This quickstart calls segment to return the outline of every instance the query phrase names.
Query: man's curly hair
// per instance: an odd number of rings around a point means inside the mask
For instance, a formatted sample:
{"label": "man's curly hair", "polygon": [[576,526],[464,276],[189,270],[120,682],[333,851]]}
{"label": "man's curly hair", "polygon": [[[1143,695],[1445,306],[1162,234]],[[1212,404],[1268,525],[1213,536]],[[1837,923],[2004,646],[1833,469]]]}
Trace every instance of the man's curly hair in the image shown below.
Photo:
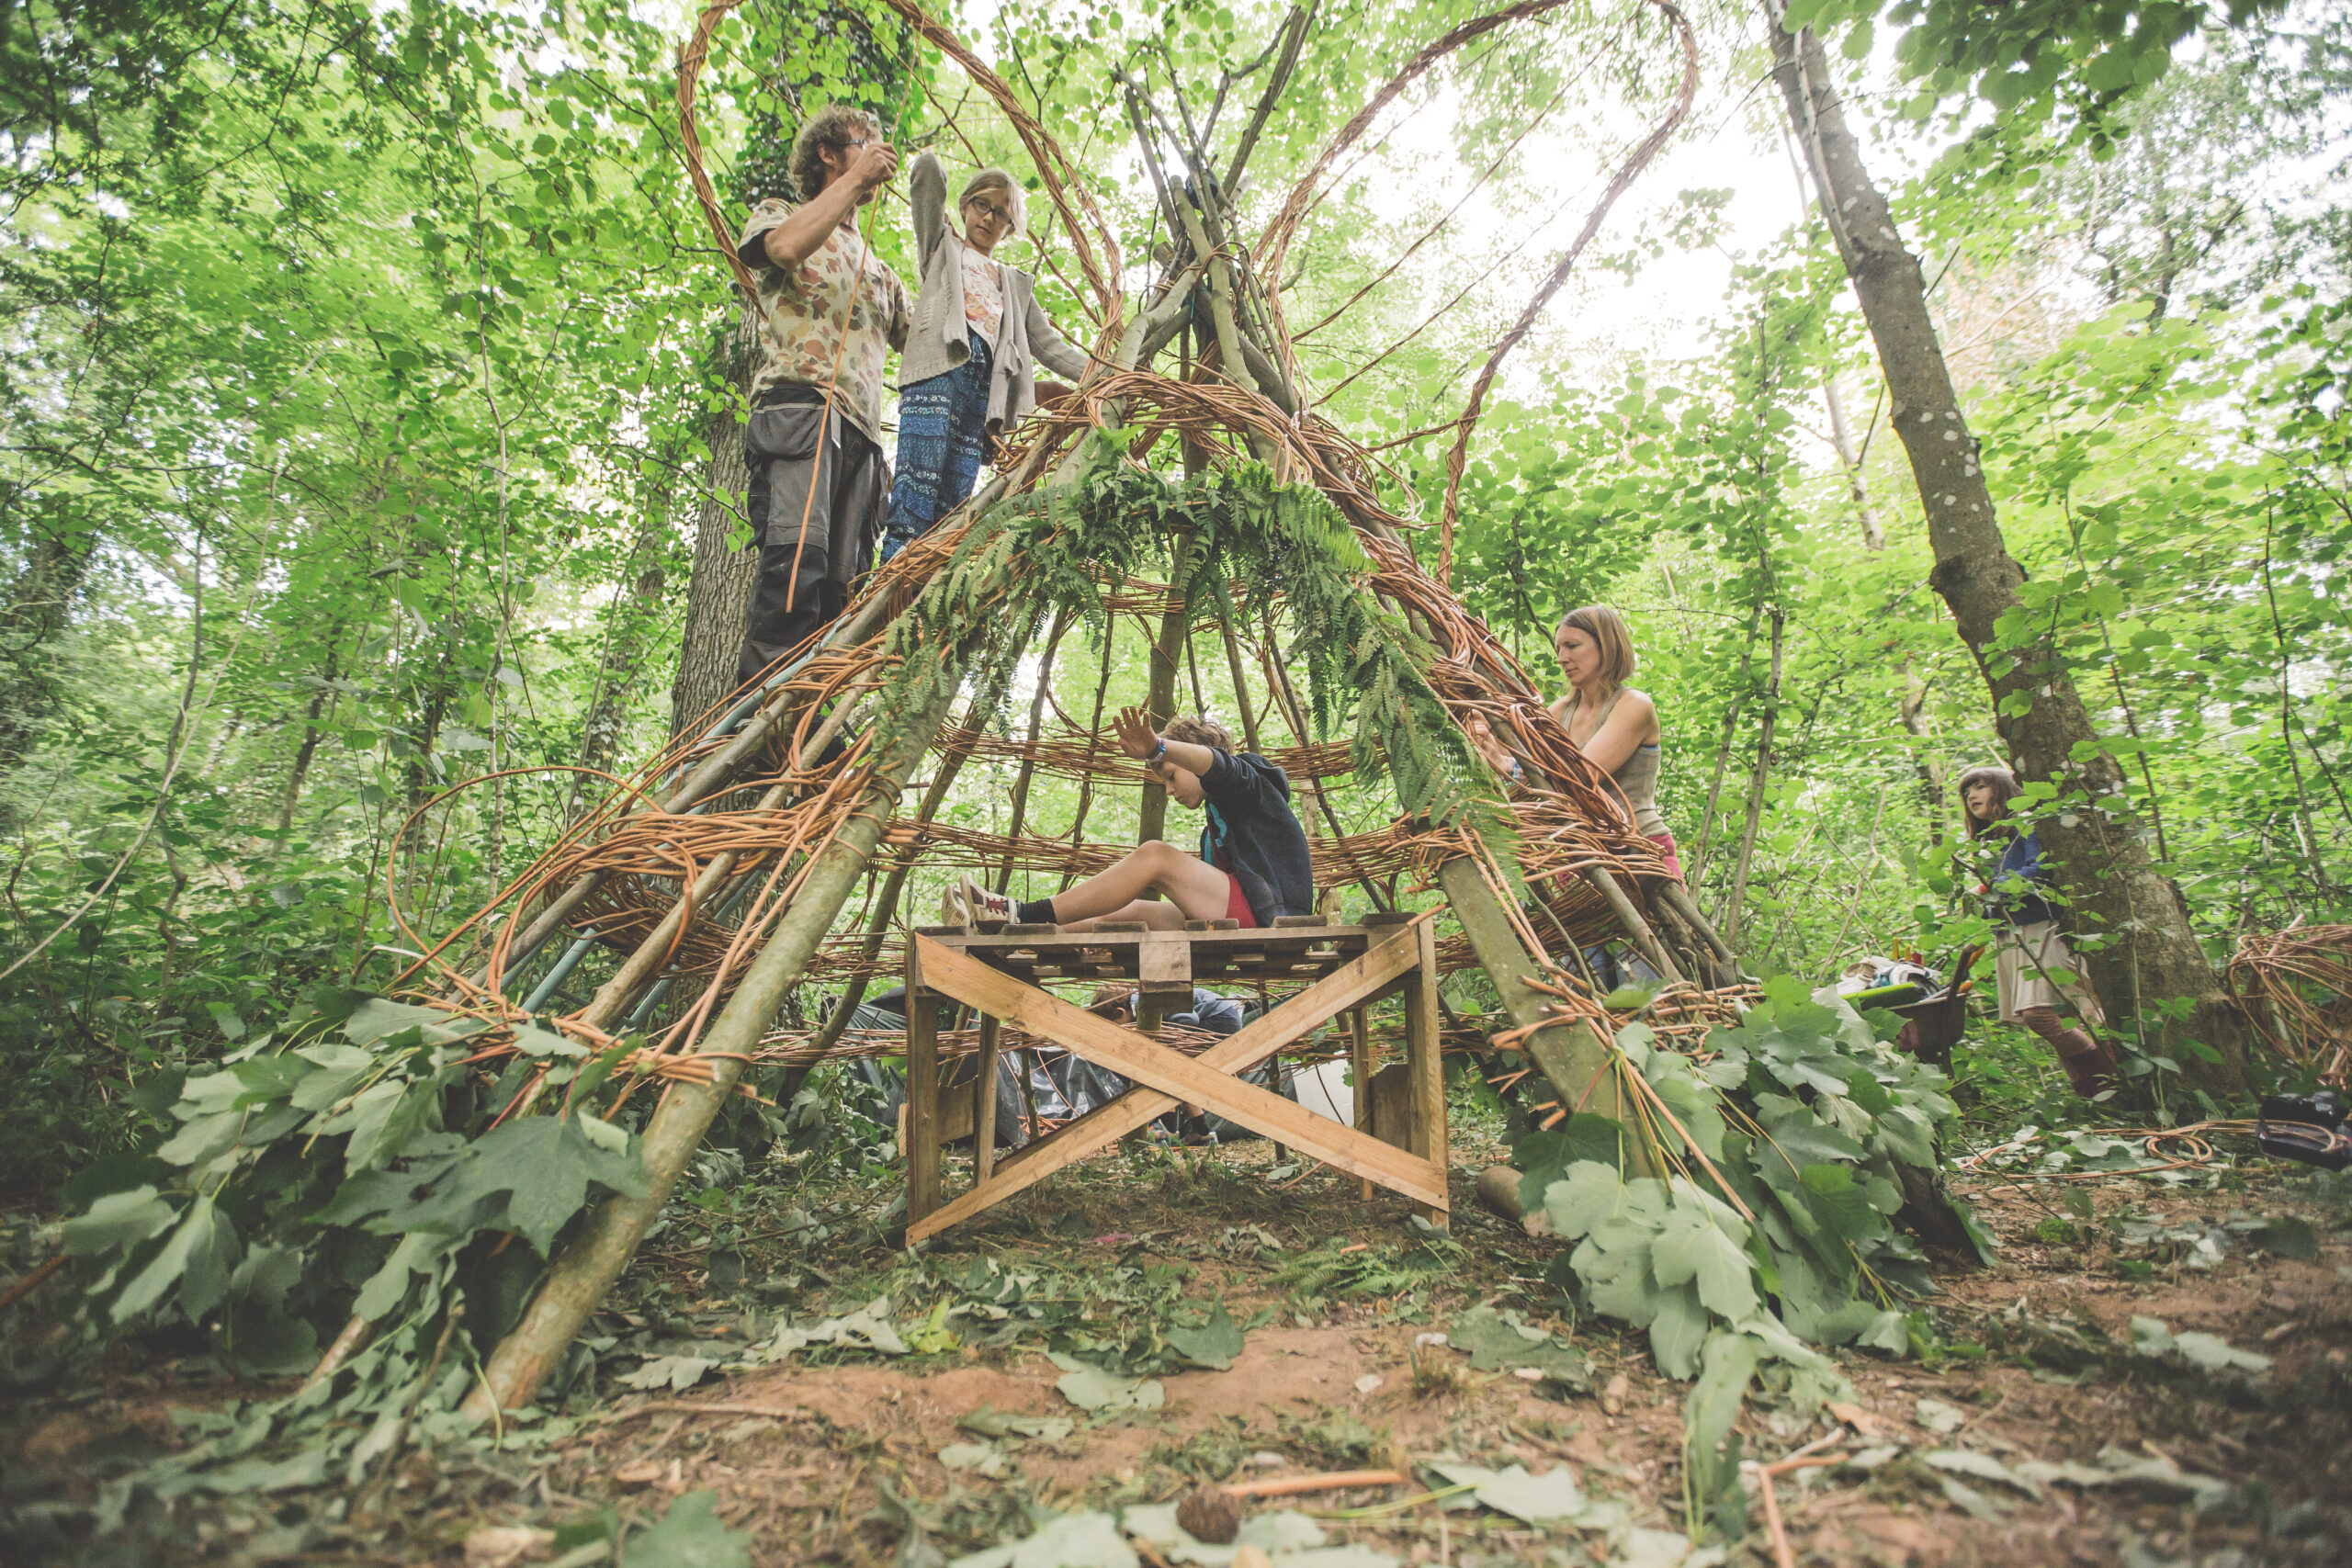
{"label": "man's curly hair", "polygon": [[806,120],[795,139],[788,168],[802,201],[813,199],[826,184],[826,172],[820,157],[820,150],[829,146],[838,151],[855,141],[880,136],[879,123],[870,112],[850,105],[831,105]]}

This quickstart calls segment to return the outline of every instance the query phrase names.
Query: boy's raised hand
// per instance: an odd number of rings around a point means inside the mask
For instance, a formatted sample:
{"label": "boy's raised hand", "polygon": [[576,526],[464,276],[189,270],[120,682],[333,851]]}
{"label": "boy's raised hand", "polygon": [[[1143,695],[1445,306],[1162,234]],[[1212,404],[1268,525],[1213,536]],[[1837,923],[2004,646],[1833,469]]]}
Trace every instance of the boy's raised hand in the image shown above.
{"label": "boy's raised hand", "polygon": [[1161,742],[1147,709],[1138,705],[1130,705],[1122,709],[1114,718],[1114,735],[1122,750],[1129,758],[1140,761],[1148,761],[1159,750]]}

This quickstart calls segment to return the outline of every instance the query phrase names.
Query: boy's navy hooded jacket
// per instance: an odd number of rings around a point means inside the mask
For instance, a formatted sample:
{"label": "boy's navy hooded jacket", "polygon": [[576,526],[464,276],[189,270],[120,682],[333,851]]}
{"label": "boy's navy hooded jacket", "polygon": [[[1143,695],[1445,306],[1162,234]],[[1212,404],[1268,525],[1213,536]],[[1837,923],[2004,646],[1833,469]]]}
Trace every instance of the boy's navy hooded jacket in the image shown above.
{"label": "boy's navy hooded jacket", "polygon": [[1237,877],[1260,926],[1269,926],[1277,917],[1312,914],[1315,908],[1314,879],[1305,831],[1290,804],[1290,789],[1285,772],[1261,756],[1247,752],[1230,753],[1212,748],[1215,761],[1202,781],[1207,820],[1201,838],[1201,858]]}
{"label": "boy's navy hooded jacket", "polygon": [[2017,927],[2060,919],[2059,910],[2041,892],[2052,880],[2052,873],[2043,857],[2043,850],[2035,831],[2009,836],[1998,860],[1986,875],[1986,913]]}

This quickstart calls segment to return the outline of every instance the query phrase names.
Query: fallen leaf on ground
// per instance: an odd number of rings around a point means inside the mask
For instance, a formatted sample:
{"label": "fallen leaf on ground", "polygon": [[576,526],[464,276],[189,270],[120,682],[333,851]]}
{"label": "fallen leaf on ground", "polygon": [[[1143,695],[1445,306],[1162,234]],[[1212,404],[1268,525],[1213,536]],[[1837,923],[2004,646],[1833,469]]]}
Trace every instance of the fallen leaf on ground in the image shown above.
{"label": "fallen leaf on ground", "polygon": [[1153,1410],[1160,1408],[1165,1399],[1164,1388],[1157,1380],[1119,1377],[1086,1364],[1060,1352],[1049,1352],[1049,1359],[1065,1372],[1055,1386],[1071,1403],[1091,1413]]}
{"label": "fallen leaf on ground", "polygon": [[507,1568],[543,1554],[556,1539],[552,1531],[526,1527],[484,1527],[472,1530],[464,1540],[464,1560],[469,1568]]}
{"label": "fallen leaf on ground", "polygon": [[1986,1455],[1968,1450],[1943,1450],[1926,1451],[1919,1456],[1923,1462],[1939,1471],[1999,1483],[2040,1501],[2046,1495],[2041,1485],[2031,1478],[2019,1475],[1999,1461]]}
{"label": "fallen leaf on ground", "polygon": [[1948,1435],[1959,1429],[1968,1418],[1965,1412],[1945,1402],[1930,1398],[1919,1398],[1915,1404],[1915,1417],[1920,1425],[1939,1434]]}
{"label": "fallen leaf on ground", "polygon": [[750,1359],[755,1361],[775,1360],[814,1344],[894,1356],[908,1354],[909,1347],[888,1317],[889,1303],[888,1296],[878,1298],[856,1312],[807,1326],[780,1328],[770,1339],[752,1352]]}
{"label": "fallen leaf on ground", "polygon": [[1499,1472],[1472,1465],[1439,1464],[1430,1467],[1453,1485],[1474,1485],[1473,1496],[1482,1505],[1530,1523],[1573,1519],[1584,1513],[1587,1505],[1572,1472],[1564,1464],[1540,1475],[1531,1475],[1522,1465],[1514,1465]]}
{"label": "fallen leaf on ground", "polygon": [[1003,1461],[1001,1452],[989,1442],[951,1444],[938,1450],[937,1457],[944,1467],[951,1471],[972,1470],[985,1476],[995,1477],[1002,1472]]}
{"label": "fallen leaf on ground", "polygon": [[622,1557],[622,1568],[750,1568],[749,1536],[729,1529],[716,1515],[717,1494],[710,1491],[697,1491],[680,1496],[659,1525],[629,1538]]}
{"label": "fallen leaf on ground", "polygon": [[1516,1311],[1498,1312],[1491,1306],[1478,1306],[1453,1318],[1446,1341],[1451,1348],[1469,1354],[1474,1371],[1536,1371],[1536,1382],[1547,1377],[1580,1390],[1589,1387],[1589,1359],[1584,1351],[1544,1329],[1526,1325]]}
{"label": "fallen leaf on ground", "polygon": [[1120,1534],[1118,1524],[1106,1513],[1064,1515],[1018,1542],[996,1547],[955,1559],[949,1568],[1139,1568],[1139,1560]]}
{"label": "fallen leaf on ground", "polygon": [[1166,1342],[1189,1364],[1213,1371],[1227,1371],[1242,1352],[1245,1337],[1243,1329],[1231,1318],[1222,1300],[1216,1304],[1205,1323],[1197,1328],[1171,1327],[1165,1332]]}
{"label": "fallen leaf on ground", "polygon": [[1840,1402],[1831,1402],[1825,1407],[1834,1418],[1850,1427],[1860,1435],[1867,1438],[1876,1436],[1879,1425],[1875,1417],[1857,1404]]}
{"label": "fallen leaf on ground", "polygon": [[2101,1450],[2097,1466],[2073,1461],[2023,1461],[2013,1468],[2019,1476],[2041,1483],[2060,1483],[2077,1487],[2113,1486],[2150,1494],[2165,1500],[2187,1500],[2200,1510],[2231,1495],[2236,1489],[2227,1482],[2185,1470],[2168,1459],[2136,1455],[2113,1446]]}
{"label": "fallen leaf on ground", "polygon": [[629,1387],[643,1390],[667,1389],[673,1392],[681,1392],[695,1386],[718,1362],[707,1359],[691,1356],[662,1356],[650,1359],[617,1381]]}
{"label": "fallen leaf on ground", "polygon": [[1013,1436],[1051,1442],[1059,1440],[1070,1434],[1074,1425],[1070,1418],[1025,1416],[999,1412],[985,1404],[958,1422],[963,1428],[989,1438]]}

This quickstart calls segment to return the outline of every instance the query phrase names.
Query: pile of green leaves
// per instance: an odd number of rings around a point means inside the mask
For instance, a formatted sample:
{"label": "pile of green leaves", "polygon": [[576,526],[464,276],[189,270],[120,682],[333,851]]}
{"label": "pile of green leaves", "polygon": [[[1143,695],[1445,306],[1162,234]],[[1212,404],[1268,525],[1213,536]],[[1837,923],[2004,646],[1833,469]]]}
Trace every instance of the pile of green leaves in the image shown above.
{"label": "pile of green leaves", "polygon": [[918,1278],[904,1282],[917,1292],[932,1292],[968,1342],[994,1348],[1025,1346],[1072,1358],[1118,1377],[1155,1376],[1191,1368],[1226,1369],[1241,1354],[1246,1333],[1272,1317],[1272,1307],[1244,1321],[1233,1318],[1222,1301],[1195,1300],[1185,1293],[1189,1265],[1125,1258],[1107,1268],[1065,1268],[1033,1259],[1005,1260],[983,1255],[958,1269],[936,1268],[926,1259],[910,1265]]}
{"label": "pile of green leaves", "polygon": [[[144,1087],[176,1130],[152,1148],[101,1161],[76,1177],[68,1196],[82,1211],[62,1225],[62,1243],[84,1286],[79,1325],[90,1343],[135,1328],[203,1331],[230,1371],[293,1376],[319,1364],[322,1344],[350,1325],[366,1342],[334,1374],[284,1399],[240,1405],[200,1420],[190,1449],[119,1480],[99,1521],[119,1520],[136,1491],[154,1497],[363,1482],[409,1431],[422,1438],[458,1436],[457,1407],[478,1376],[479,1359],[517,1317],[564,1233],[601,1194],[643,1190],[629,1133],[577,1107],[610,1074],[622,1048],[594,1055],[561,1036],[524,1024],[510,1031],[517,1051],[504,1082],[484,1093],[470,1058],[494,1036],[482,1021],[329,987],[277,1029],[248,1041],[209,1075],[164,1075]],[[521,1076],[548,1069],[537,1114],[507,1114]]]}
{"label": "pile of green leaves", "polygon": [[1331,1298],[1384,1303],[1402,1317],[1426,1310],[1430,1287],[1454,1273],[1467,1253],[1456,1241],[1435,1232],[1400,1247],[1351,1244],[1342,1235],[1287,1258],[1267,1278],[1270,1283],[1285,1287],[1291,1303],[1302,1312],[1317,1312]]}
{"label": "pile of green leaves", "polygon": [[1704,1060],[1662,1049],[1645,1025],[1629,1023],[1616,1035],[1622,1070],[1639,1074],[1684,1128],[1688,1144],[1662,1151],[1671,1168],[1664,1176],[1629,1175],[1627,1131],[1611,1119],[1581,1112],[1552,1131],[1524,1133],[1514,1145],[1527,1198],[1575,1247],[1555,1275],[1588,1309],[1647,1330],[1657,1366],[1673,1378],[1698,1378],[1688,1413],[1694,1507],[1724,1505],[1738,1486],[1729,1427],[1753,1376],[1769,1368],[1768,1386],[1803,1409],[1819,1405],[1845,1385],[1815,1347],[1852,1344],[1901,1355],[1910,1347],[1905,1299],[1932,1290],[1919,1246],[1894,1224],[1911,1190],[1933,1190],[1937,1131],[1955,1114],[1940,1074],[1890,1047],[1845,1003],[1809,998],[1800,982],[1781,979],[1736,1027],[1710,1034]]}

